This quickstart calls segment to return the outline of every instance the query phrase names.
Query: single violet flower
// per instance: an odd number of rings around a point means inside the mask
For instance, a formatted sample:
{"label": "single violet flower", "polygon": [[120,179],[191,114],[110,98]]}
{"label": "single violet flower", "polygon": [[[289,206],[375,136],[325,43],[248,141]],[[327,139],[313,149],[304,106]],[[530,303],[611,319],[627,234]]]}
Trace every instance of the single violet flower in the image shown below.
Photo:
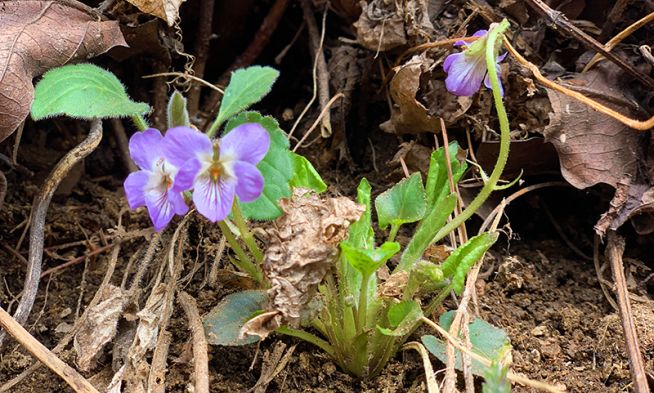
{"label": "single violet flower", "polygon": [[[485,86],[490,89],[491,85],[487,70],[487,66],[485,56],[488,32],[487,30],[479,30],[472,35],[475,37],[481,37],[469,45],[464,41],[456,41],[455,46],[467,45],[466,49],[461,52],[449,55],[444,61],[443,67],[447,75],[445,82],[446,87],[449,92],[459,96],[472,96],[479,90],[483,80]],[[499,75],[500,69],[499,63],[505,58],[506,53],[496,56],[496,68]],[[504,94],[502,85],[500,80],[500,92],[502,96]],[[499,45],[495,52],[499,52]],[[491,29],[495,27],[493,23]]]}
{"label": "single violet flower", "polygon": [[187,127],[176,127],[168,130],[164,147],[165,155],[172,163],[180,168],[175,178],[173,190],[179,192],[193,188],[193,200],[197,211],[212,222],[223,221],[231,211],[235,194],[244,202],[253,201],[259,197],[263,189],[264,178],[256,166],[265,156],[270,144],[269,134],[261,125],[254,123],[246,123],[235,128],[220,139],[212,142],[206,134]]}
{"label": "single violet flower", "polygon": [[135,133],[130,139],[129,144],[130,155],[140,170],[130,174],[124,182],[124,188],[128,203],[131,209],[135,209],[141,206],[146,206],[150,217],[156,231],[162,230],[171,220],[175,214],[182,215],[187,212],[188,208],[181,193],[172,189],[175,177],[178,172],[178,167],[170,163],[164,155],[162,147],[165,139],[157,129],[150,128],[142,132]]}

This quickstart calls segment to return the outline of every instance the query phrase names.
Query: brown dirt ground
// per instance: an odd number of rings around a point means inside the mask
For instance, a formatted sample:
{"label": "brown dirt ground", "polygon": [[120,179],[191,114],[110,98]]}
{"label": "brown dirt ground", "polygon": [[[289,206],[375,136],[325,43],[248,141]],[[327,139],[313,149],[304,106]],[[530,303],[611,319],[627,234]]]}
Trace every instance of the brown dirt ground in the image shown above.
{"label": "brown dirt ground", "polygon": [[[514,370],[535,379],[566,387],[572,392],[612,392],[629,391],[630,378],[619,317],[611,309],[600,290],[592,263],[575,256],[558,240],[512,241],[509,248],[497,246],[494,252],[495,268],[487,278],[479,281],[479,307],[482,318],[507,330],[513,345]],[[360,381],[341,372],[323,353],[304,343],[299,343],[287,364],[270,383],[267,392],[425,392],[422,366],[416,353],[400,353],[391,362],[381,376],[369,381]],[[48,217],[46,247],[90,237],[115,226],[121,209],[125,204],[121,196],[119,179],[111,177],[93,178],[87,173],[68,196],[54,201]],[[88,261],[68,268],[43,280],[29,325],[30,331],[48,347],[53,347],[62,337],[61,329],[74,323],[80,305],[88,304],[104,273],[109,253],[103,253]],[[0,303],[4,307],[14,306],[13,297],[21,291],[24,266],[6,247],[15,248],[22,233],[36,187],[27,182],[20,187],[11,188],[1,214],[0,247]],[[262,355],[272,350],[280,340],[289,346],[297,342],[285,338],[273,337],[258,348],[254,346],[235,348],[210,348],[211,391],[216,392],[248,391],[256,384],[262,369]],[[170,325],[173,338],[168,365],[167,387],[170,392],[188,391],[190,370],[188,332],[183,312],[176,310]],[[233,281],[221,279],[215,288],[198,289],[206,270],[201,265],[186,289],[197,297],[201,312],[206,312],[225,294],[235,290]],[[0,356],[0,383],[7,381],[33,363],[26,351],[12,342]],[[654,357],[653,313],[651,307],[634,301],[634,309],[639,325],[644,355],[651,370]],[[42,367],[12,391],[17,393],[70,391],[60,380]],[[185,275],[195,263],[208,264],[212,258],[201,254],[210,253],[218,235],[195,220],[190,229],[200,240],[190,241],[189,247],[199,250],[197,263],[191,257],[185,267]],[[47,268],[88,252],[85,245],[49,252],[45,264]],[[139,239],[125,243],[118,264],[118,282],[130,256],[145,246],[145,241]],[[110,350],[106,350],[94,371],[86,376],[103,382],[111,372]],[[146,215],[141,213],[122,215],[127,231],[147,227]],[[71,365],[76,361],[70,348],[60,356]],[[515,387],[514,392],[526,392],[530,389]],[[432,333],[422,328],[420,334]],[[442,366],[434,359],[436,369]],[[20,251],[27,248],[24,241]]]}

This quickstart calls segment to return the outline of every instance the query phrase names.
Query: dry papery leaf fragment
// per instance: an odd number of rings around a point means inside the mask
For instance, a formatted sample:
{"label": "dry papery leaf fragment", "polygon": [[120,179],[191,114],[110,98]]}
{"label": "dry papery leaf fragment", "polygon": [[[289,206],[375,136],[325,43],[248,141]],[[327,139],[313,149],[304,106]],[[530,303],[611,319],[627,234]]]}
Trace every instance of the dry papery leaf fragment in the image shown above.
{"label": "dry papery leaf fragment", "polygon": [[104,290],[102,294],[101,300],[98,304],[88,311],[88,317],[80,323],[80,327],[74,338],[74,348],[78,356],[77,362],[81,370],[87,371],[94,365],[95,360],[106,343],[110,341],[115,337],[117,330],[118,320],[129,303],[130,297],[126,292],[115,286],[109,284]]}
{"label": "dry papery leaf fragment", "polygon": [[329,270],[334,266],[338,253],[338,244],[347,237],[349,226],[360,218],[366,208],[345,197],[331,198],[323,198],[305,189],[295,189],[291,199],[286,199],[279,201],[284,215],[275,221],[272,229],[268,230],[269,245],[264,258],[263,269],[272,287],[266,292],[269,299],[266,312],[245,323],[240,335],[256,335],[264,338],[278,327],[284,325],[298,327],[314,297],[317,287]]}
{"label": "dry papery leaf fragment", "polygon": [[34,90],[32,83],[33,78],[54,67],[100,55],[115,46],[126,46],[117,21],[101,21],[100,16],[84,4],[72,0],[60,1],[19,0],[0,2],[0,142],[13,133],[20,124],[28,115],[33,98]]}
{"label": "dry papery leaf fragment", "polygon": [[160,18],[167,22],[168,26],[172,27],[179,16],[179,9],[181,5],[185,0],[126,0],[130,3],[137,7],[140,11]]}

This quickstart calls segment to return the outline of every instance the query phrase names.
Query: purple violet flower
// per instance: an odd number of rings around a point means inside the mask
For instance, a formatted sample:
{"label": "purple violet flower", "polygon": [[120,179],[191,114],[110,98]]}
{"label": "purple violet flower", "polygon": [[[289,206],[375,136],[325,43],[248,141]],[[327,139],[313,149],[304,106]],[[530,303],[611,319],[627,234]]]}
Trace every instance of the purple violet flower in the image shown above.
{"label": "purple violet flower", "polygon": [[[485,53],[487,41],[487,30],[479,30],[472,35],[480,38],[469,45],[463,41],[456,41],[455,46],[467,45],[466,49],[462,52],[449,55],[445,60],[443,66],[444,70],[448,74],[445,80],[445,84],[448,91],[459,96],[473,96],[480,88],[482,80],[487,88],[491,88],[490,80],[487,72],[487,67],[485,57]],[[500,68],[499,63],[506,57],[505,53],[496,57],[497,61],[496,68],[499,74]],[[502,97],[504,93],[502,85],[500,80],[500,90]],[[495,26],[491,25],[491,29]]]}
{"label": "purple violet flower", "polygon": [[264,178],[256,166],[265,156],[270,144],[269,134],[261,125],[254,123],[246,123],[235,128],[219,140],[211,141],[208,135],[187,127],[176,127],[167,131],[164,152],[171,163],[179,167],[173,186],[175,193],[193,188],[193,200],[198,212],[213,222],[222,221],[231,211],[235,194],[244,202],[253,201],[259,197],[263,189]]}
{"label": "purple violet flower", "polygon": [[130,138],[129,144],[130,156],[141,170],[131,173],[124,182],[125,192],[130,208],[135,209],[141,206],[146,206],[150,217],[156,231],[163,229],[171,220],[175,214],[182,215],[187,212],[188,208],[181,193],[172,189],[175,177],[178,172],[178,167],[172,164],[165,157],[162,149],[165,139],[157,129],[152,128],[136,133]]}

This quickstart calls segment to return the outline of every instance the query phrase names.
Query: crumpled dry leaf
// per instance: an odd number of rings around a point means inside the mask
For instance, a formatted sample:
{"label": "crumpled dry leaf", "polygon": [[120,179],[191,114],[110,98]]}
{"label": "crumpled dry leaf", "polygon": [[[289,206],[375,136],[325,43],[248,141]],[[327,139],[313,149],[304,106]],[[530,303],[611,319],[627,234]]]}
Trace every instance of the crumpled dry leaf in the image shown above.
{"label": "crumpled dry leaf", "polygon": [[[639,156],[639,134],[621,123],[592,109],[584,104],[548,88],[547,92],[553,111],[550,115],[550,123],[544,130],[545,139],[554,145],[558,153],[563,176],[573,186],[580,189],[603,183],[616,187],[620,179],[626,174],[634,174]],[[574,79],[568,82],[583,87],[586,92],[594,91],[598,93],[597,99],[604,104],[622,112],[633,107],[631,103],[619,89],[623,85],[619,82],[622,71],[610,62],[606,62],[584,74],[576,74]],[[629,115],[636,116],[633,110]]]}
{"label": "crumpled dry leaf", "polygon": [[422,103],[417,100],[416,96],[420,87],[420,78],[423,72],[427,72],[434,61],[421,55],[416,55],[404,64],[396,69],[396,73],[391,82],[389,90],[393,103],[391,110],[391,119],[379,125],[382,130],[389,133],[402,134],[409,133],[414,134],[424,132],[429,132],[436,133],[439,128],[439,122],[437,118],[429,114],[427,109]]}
{"label": "crumpled dry leaf", "polygon": [[37,0],[24,0],[22,1],[3,1],[0,18],[0,142],[12,134],[29,113],[34,91],[32,79],[50,69],[77,60],[90,58],[101,54],[115,46],[126,46],[117,21],[101,21],[99,16],[83,4],[71,0],[64,2]]}
{"label": "crumpled dry leaf", "polygon": [[280,206],[285,214],[275,221],[273,228],[268,231],[270,242],[266,251],[263,266],[264,271],[271,284],[271,288],[267,292],[269,299],[266,312],[247,322],[241,331],[241,335],[257,335],[263,338],[270,332],[283,325],[298,326],[322,279],[335,262],[338,252],[338,243],[347,237],[349,226],[358,219],[365,210],[365,206],[359,205],[345,197],[323,199],[319,196],[304,189],[295,189],[292,198],[280,200]]}
{"label": "crumpled dry leaf", "polygon": [[378,296],[384,298],[390,298],[401,299],[403,294],[404,289],[408,283],[409,277],[409,273],[405,271],[400,271],[400,272],[392,274],[378,287],[377,292]]}
{"label": "crumpled dry leaf", "polygon": [[126,0],[130,3],[137,7],[140,11],[160,18],[167,22],[168,26],[172,27],[179,16],[179,8],[185,0]]}
{"label": "crumpled dry leaf", "polygon": [[94,307],[88,311],[88,317],[80,323],[80,327],[74,338],[74,347],[78,357],[77,362],[81,370],[88,371],[94,364],[96,358],[106,343],[113,339],[116,334],[118,321],[129,302],[129,296],[126,292],[115,286],[109,284],[102,294],[102,300]]}
{"label": "crumpled dry leaf", "polygon": [[631,220],[632,225],[637,233],[641,235],[647,235],[654,232],[654,187],[645,184],[641,184],[632,182],[631,177],[627,175],[618,182],[614,196],[610,203],[609,210],[601,216],[594,228],[596,232],[603,238],[607,230],[616,230],[622,226],[627,220]]}
{"label": "crumpled dry leaf", "polygon": [[360,44],[371,51],[385,51],[412,42],[427,42],[434,28],[430,20],[430,14],[437,11],[440,5],[428,0],[415,0],[404,2],[381,0],[372,0],[368,2],[360,1],[361,12],[357,21],[353,24],[356,29],[357,37]]}
{"label": "crumpled dry leaf", "polygon": [[[395,69],[396,73],[391,81],[389,90],[393,103],[390,120],[381,124],[380,128],[385,132],[397,134],[417,134],[423,132],[437,133],[440,129],[440,122],[437,118],[442,117],[447,125],[452,124],[467,112],[473,101],[471,97],[460,97],[447,92],[443,81],[432,77],[432,69],[434,61],[424,55],[415,55],[403,65]],[[424,86],[424,93],[421,93],[421,80]],[[429,109],[420,100],[429,103]]]}

